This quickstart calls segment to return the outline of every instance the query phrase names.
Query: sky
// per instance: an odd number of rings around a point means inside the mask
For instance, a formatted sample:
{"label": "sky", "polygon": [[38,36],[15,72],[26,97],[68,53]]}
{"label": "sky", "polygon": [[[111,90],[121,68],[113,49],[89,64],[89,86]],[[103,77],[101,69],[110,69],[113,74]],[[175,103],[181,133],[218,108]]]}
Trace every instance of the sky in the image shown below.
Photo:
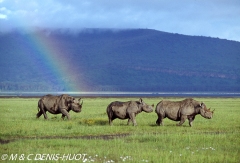
{"label": "sky", "polygon": [[18,28],[28,30],[39,28],[68,28],[72,29],[93,28],[104,28],[123,29],[134,28],[153,29],[166,32],[198,36],[217,37],[223,39],[234,40],[240,42],[240,0],[0,0],[0,31],[3,32]]}

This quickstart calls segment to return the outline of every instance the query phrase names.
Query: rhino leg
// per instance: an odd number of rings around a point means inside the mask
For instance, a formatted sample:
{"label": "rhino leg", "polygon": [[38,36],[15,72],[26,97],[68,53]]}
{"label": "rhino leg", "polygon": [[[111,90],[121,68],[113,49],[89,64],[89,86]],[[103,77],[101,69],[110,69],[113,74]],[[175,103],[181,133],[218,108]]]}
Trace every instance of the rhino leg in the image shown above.
{"label": "rhino leg", "polygon": [[181,115],[181,119],[179,123],[179,124],[176,125],[180,126],[184,123],[187,118],[187,116],[185,115]]}
{"label": "rhino leg", "polygon": [[113,124],[113,120],[117,118],[114,117],[110,117],[112,118],[109,118],[109,125],[112,126]]}
{"label": "rhino leg", "polygon": [[112,119],[109,119],[109,125],[112,126],[113,122],[112,124]]}
{"label": "rhino leg", "polygon": [[138,125],[137,124],[135,118],[135,113],[130,113],[129,118],[130,116],[131,121],[132,121],[134,126]]}
{"label": "rhino leg", "polygon": [[131,125],[130,124],[132,120],[129,118],[128,121],[127,125]]}
{"label": "rhino leg", "polygon": [[62,115],[63,120],[66,115],[68,119],[69,121],[70,119],[70,114],[68,113],[69,112],[64,109],[61,109]]}
{"label": "rhino leg", "polygon": [[64,121],[65,116],[66,115],[62,114],[62,118]]}
{"label": "rhino leg", "polygon": [[158,120],[157,118],[156,123],[158,126],[162,125],[163,127],[163,116],[158,114]]}
{"label": "rhino leg", "polygon": [[[65,119],[65,115],[63,113],[62,115],[62,119],[64,120]],[[67,111],[69,115],[69,111],[71,110]],[[69,118],[70,118],[70,117],[69,116]]]}
{"label": "rhino leg", "polygon": [[160,126],[160,122],[159,117],[156,121],[156,123],[159,127]]}
{"label": "rhino leg", "polygon": [[39,109],[41,110],[43,114],[45,119],[48,119],[45,109]]}
{"label": "rhino leg", "polygon": [[48,119],[47,115],[45,110],[43,110],[43,114],[45,119]]}
{"label": "rhino leg", "polygon": [[111,122],[116,118],[114,117],[112,112],[109,112],[108,114],[109,124],[111,127],[113,123]]}
{"label": "rhino leg", "polygon": [[194,115],[194,117],[190,116],[188,118],[190,127],[192,127],[192,122],[194,121],[195,117]]}
{"label": "rhino leg", "polygon": [[158,126],[162,125],[163,127],[163,120],[160,118],[159,117],[156,121],[156,123]]}
{"label": "rhino leg", "polygon": [[38,118],[43,114],[41,110],[38,110],[40,111],[36,114],[36,118]]}
{"label": "rhino leg", "polygon": [[38,105],[39,111],[36,116],[37,116],[38,119],[43,113],[45,119],[48,119],[45,109],[45,107],[43,103],[41,102],[40,101]]}

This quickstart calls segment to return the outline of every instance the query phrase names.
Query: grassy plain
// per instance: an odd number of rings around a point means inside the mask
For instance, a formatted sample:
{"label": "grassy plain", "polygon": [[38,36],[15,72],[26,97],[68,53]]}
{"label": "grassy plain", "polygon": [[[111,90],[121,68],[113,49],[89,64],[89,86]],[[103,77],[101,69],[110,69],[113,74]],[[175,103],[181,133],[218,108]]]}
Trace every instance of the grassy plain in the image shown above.
{"label": "grassy plain", "polygon": [[[39,119],[36,119],[37,107],[38,98],[0,98],[0,162],[4,160],[7,161],[22,162],[22,160],[29,162],[44,160],[48,162],[124,162],[182,162],[186,163],[195,162],[240,162],[240,120],[239,116],[240,106],[240,98],[193,98],[205,103],[209,107],[216,109],[214,114],[213,119],[205,119],[198,114],[193,123],[193,127],[189,127],[187,120],[182,126],[176,126],[176,122],[164,118],[164,126],[156,126],[155,123],[157,116],[155,112],[149,113],[140,113],[136,118],[138,126],[127,125],[127,120],[121,120],[117,119],[113,121],[113,126],[109,126],[106,112],[106,108],[109,103],[117,100],[121,101],[138,100],[138,98],[84,98],[83,108],[81,113],[70,112],[71,120],[62,120],[60,115],[53,115],[47,112],[49,119],[45,121],[42,115]],[[142,98],[148,104],[156,104],[164,98]],[[166,98],[172,100],[181,100],[185,98]]]}

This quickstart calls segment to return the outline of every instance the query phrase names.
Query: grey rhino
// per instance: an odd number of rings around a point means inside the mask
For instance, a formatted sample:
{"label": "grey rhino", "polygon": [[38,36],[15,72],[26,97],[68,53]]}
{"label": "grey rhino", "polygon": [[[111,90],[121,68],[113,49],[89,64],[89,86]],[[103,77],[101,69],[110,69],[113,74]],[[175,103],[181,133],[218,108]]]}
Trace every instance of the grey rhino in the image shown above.
{"label": "grey rhino", "polygon": [[69,111],[72,110],[75,112],[81,112],[82,104],[83,106],[83,100],[81,104],[79,103],[81,99],[75,100],[75,98],[65,94],[59,96],[47,95],[43,96],[38,102],[38,112],[36,116],[38,118],[43,114],[45,119],[47,119],[48,118],[46,113],[47,111],[53,114],[62,114],[62,119],[64,119],[66,115],[69,120],[70,118],[70,116]]}
{"label": "grey rhino", "polygon": [[130,123],[131,120],[133,124],[135,127],[137,124],[135,118],[137,114],[143,111],[149,113],[153,111],[153,109],[154,105],[151,106],[146,104],[140,97],[139,101],[134,101],[122,102],[116,101],[109,104],[106,110],[107,114],[108,114],[109,124],[110,125],[112,125],[112,121],[117,118],[122,119],[128,119],[128,126]]}
{"label": "grey rhino", "polygon": [[163,125],[163,119],[167,117],[169,119],[175,121],[180,121],[178,125],[177,123],[178,126],[182,125],[185,121],[187,118],[189,121],[189,123],[190,127],[191,127],[196,115],[199,114],[203,117],[209,119],[211,119],[213,116],[213,111],[210,111],[210,109],[207,109],[206,105],[203,103],[190,98],[188,98],[181,101],[178,101],[176,102],[164,100],[159,102],[156,107],[155,111],[158,116],[158,118],[156,122],[157,125]]}

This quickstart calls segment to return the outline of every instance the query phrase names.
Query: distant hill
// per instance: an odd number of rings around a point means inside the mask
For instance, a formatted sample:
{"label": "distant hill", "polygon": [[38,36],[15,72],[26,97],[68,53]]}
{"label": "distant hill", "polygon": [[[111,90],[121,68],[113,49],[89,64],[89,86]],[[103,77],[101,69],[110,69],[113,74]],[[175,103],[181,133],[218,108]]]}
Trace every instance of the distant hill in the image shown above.
{"label": "distant hill", "polygon": [[[216,38],[197,36],[189,36],[169,33],[148,29],[128,29],[124,30],[108,29],[84,29],[80,30],[56,29],[40,29],[31,32],[15,31],[0,34],[0,91],[108,91],[150,91],[154,92],[165,91],[224,91],[231,92],[240,91],[240,42],[232,41]],[[64,72],[61,76],[56,76],[57,71]],[[52,60],[48,59],[48,55],[53,55]]]}

